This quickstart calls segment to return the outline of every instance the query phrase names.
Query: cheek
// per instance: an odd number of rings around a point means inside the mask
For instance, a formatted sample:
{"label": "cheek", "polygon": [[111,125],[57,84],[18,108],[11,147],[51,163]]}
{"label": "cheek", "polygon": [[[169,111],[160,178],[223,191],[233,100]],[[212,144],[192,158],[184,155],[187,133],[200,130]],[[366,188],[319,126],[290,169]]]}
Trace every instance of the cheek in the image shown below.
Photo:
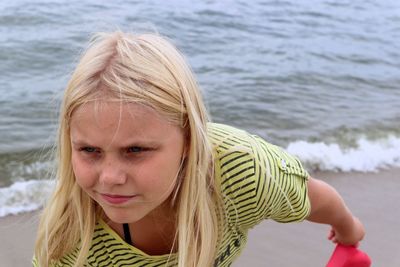
{"label": "cheek", "polygon": [[136,168],[134,175],[130,175],[130,177],[134,177],[133,181],[138,190],[143,194],[147,195],[147,197],[152,199],[160,197],[166,193],[167,193],[168,189],[172,182],[173,178],[171,178],[163,167],[159,162],[154,162],[154,161],[149,164],[142,164]]}
{"label": "cheek", "polygon": [[141,182],[142,186],[146,188],[146,191],[151,192],[154,194],[158,194],[159,196],[164,195],[167,193],[170,194],[174,188],[177,181],[177,176],[180,165],[180,161],[168,161],[162,160],[155,163],[154,166],[148,166],[146,169],[146,175],[142,176]]}
{"label": "cheek", "polygon": [[95,175],[92,167],[88,164],[75,155],[73,153],[71,160],[73,170],[76,180],[79,186],[83,189],[88,189],[94,186],[94,185],[96,181]]}

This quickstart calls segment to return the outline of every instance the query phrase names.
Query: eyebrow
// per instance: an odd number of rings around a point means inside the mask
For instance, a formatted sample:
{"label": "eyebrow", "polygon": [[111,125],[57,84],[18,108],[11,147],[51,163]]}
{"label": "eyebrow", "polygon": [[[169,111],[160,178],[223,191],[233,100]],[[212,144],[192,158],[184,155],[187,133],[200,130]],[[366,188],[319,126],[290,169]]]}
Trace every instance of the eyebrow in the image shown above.
{"label": "eyebrow", "polygon": [[[127,148],[137,146],[148,146],[152,147],[159,146],[160,144],[160,142],[147,140],[138,140],[133,142],[127,143],[127,144],[120,147],[124,148]],[[84,146],[99,147],[88,142],[83,140],[79,140],[79,139],[77,140],[71,140],[71,143],[76,146]]]}

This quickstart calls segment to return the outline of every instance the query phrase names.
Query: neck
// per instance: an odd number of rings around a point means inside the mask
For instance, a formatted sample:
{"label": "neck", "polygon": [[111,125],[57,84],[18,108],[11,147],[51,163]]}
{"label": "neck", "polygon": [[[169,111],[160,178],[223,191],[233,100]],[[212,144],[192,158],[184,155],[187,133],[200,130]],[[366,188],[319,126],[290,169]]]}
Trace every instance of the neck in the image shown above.
{"label": "neck", "polygon": [[158,255],[169,254],[173,249],[174,242],[176,231],[176,225],[175,221],[170,218],[162,221],[158,220],[152,220],[148,222],[144,221],[141,221],[129,224],[132,241],[135,247],[145,252],[150,255]]}
{"label": "neck", "polygon": [[[131,239],[131,243],[133,246],[150,255],[162,255],[171,253],[175,250],[174,245],[176,230],[177,229],[175,212],[171,210],[168,212],[162,212],[166,214],[156,213],[158,215],[150,214],[138,221],[132,223],[128,223],[129,229],[129,234]],[[125,237],[123,224],[110,221],[112,220],[107,220],[110,227],[122,238],[128,243],[127,237]]]}

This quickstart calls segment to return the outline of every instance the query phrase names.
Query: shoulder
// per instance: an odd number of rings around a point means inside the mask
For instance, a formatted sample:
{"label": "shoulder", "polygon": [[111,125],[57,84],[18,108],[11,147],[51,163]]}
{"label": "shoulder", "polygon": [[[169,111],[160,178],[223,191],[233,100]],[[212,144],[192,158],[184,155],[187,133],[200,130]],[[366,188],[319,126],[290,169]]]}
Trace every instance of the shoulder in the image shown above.
{"label": "shoulder", "polygon": [[215,149],[216,149],[220,152],[231,149],[234,147],[239,148],[238,146],[242,146],[250,148],[249,141],[248,139],[250,135],[249,133],[245,131],[228,125],[215,123],[208,123],[207,128],[209,137],[211,142]]}
{"label": "shoulder", "polygon": [[210,124],[208,128],[210,141],[213,145],[215,161],[215,178],[220,186],[220,190],[225,206],[226,214],[229,220],[238,226],[251,227],[264,219],[269,218],[280,220],[293,220],[292,215],[287,210],[293,210],[292,206],[307,192],[304,187],[308,174],[297,158],[289,154],[283,149],[268,142],[257,136],[233,127],[221,124]]}
{"label": "shoulder", "polygon": [[217,182],[221,187],[222,195],[230,195],[238,193],[237,188],[244,189],[244,183],[248,182],[254,178],[255,159],[251,142],[251,137],[247,132],[227,125],[219,124],[209,124],[209,137],[213,147],[215,176]]}
{"label": "shoulder", "polygon": [[253,136],[245,131],[228,125],[212,123],[208,125],[208,134],[213,147],[214,155],[214,173],[224,205],[225,215],[229,223],[238,226],[243,226],[249,223],[253,225],[253,215],[257,205],[258,187],[259,182],[257,172],[258,160],[254,153]]}
{"label": "shoulder", "polygon": [[299,159],[285,151],[285,149],[270,143],[258,136],[237,128],[223,124],[213,123],[208,123],[208,132],[210,140],[213,146],[214,153],[216,156],[216,160],[220,163],[224,162],[224,159],[228,158],[234,154],[238,155],[247,156],[247,160],[253,159],[255,165],[262,164],[267,164],[268,169],[274,174],[283,173],[295,175],[306,178],[308,177],[308,173],[303,167]]}

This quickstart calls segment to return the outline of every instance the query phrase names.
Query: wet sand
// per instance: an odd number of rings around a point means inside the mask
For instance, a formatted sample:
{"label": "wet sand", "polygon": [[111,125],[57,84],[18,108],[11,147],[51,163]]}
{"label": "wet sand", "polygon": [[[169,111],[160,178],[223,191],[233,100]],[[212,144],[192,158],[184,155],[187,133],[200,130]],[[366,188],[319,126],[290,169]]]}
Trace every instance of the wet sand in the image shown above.
{"label": "wet sand", "polygon": [[[314,173],[312,176],[325,180],[337,189],[353,212],[364,222],[367,234],[360,248],[371,256],[374,266],[381,267],[400,267],[400,169],[393,169],[376,173]],[[279,224],[272,221],[267,221],[250,230],[248,245],[243,253],[233,265],[234,267],[247,266],[255,267],[259,266],[288,267],[298,266],[305,267],[324,267],[335,246],[325,239],[329,229],[328,226],[309,223]],[[0,218],[0,266],[15,267],[31,266],[30,262],[33,254],[33,247],[38,220],[37,216],[38,212]]]}

